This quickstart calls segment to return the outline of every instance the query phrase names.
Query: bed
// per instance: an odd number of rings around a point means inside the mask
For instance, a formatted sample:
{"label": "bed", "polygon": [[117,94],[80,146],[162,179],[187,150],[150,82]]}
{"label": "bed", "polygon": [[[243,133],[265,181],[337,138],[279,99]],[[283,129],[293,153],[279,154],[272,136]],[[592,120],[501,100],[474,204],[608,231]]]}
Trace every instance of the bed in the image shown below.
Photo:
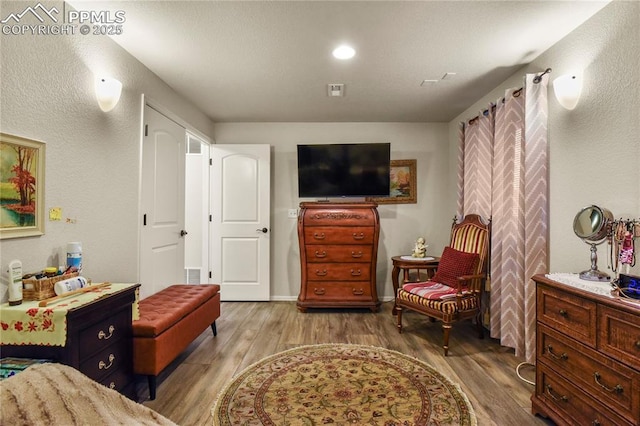
{"label": "bed", "polygon": [[142,425],[177,426],[173,422],[154,411],[125,397],[116,391],[97,383],[73,368],[62,364],[48,363],[32,366],[16,375],[0,381],[0,424],[13,425]]}

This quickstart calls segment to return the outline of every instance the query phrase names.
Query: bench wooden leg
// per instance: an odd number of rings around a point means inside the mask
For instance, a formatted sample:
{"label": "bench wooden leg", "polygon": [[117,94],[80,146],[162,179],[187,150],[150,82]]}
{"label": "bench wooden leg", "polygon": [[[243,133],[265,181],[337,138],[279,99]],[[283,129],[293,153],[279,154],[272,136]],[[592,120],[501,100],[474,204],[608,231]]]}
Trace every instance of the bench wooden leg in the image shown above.
{"label": "bench wooden leg", "polygon": [[152,375],[148,375],[148,381],[150,397],[150,400],[155,400],[156,396],[156,387],[157,383],[156,380],[156,376]]}
{"label": "bench wooden leg", "polygon": [[217,336],[217,329],[215,321],[211,324],[211,327],[214,337]]}

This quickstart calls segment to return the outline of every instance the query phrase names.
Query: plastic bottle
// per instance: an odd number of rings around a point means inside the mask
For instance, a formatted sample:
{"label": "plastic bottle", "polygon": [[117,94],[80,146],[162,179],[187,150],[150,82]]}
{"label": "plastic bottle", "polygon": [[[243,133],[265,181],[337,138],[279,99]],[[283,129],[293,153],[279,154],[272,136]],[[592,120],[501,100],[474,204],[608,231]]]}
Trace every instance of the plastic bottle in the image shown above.
{"label": "plastic bottle", "polygon": [[21,304],[23,300],[23,295],[22,288],[23,290],[22,277],[22,265],[21,261],[17,260],[12,260],[9,264],[9,298],[8,296],[9,305],[13,306]]}
{"label": "plastic bottle", "polygon": [[65,293],[83,288],[87,286],[88,282],[86,278],[80,276],[68,279],[59,281],[54,284],[54,291],[56,295],[60,295]]}
{"label": "plastic bottle", "polygon": [[71,268],[71,267],[75,268],[80,273],[82,269],[82,244],[79,242],[68,242],[67,245],[67,268]]}

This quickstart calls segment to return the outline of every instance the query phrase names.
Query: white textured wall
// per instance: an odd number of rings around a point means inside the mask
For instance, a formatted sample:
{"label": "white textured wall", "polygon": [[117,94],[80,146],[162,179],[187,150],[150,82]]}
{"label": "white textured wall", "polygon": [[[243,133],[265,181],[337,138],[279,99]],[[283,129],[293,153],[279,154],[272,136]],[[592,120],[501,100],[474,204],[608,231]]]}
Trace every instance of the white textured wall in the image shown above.
{"label": "white textured wall", "polygon": [[447,157],[448,153],[447,124],[407,123],[217,123],[214,129],[215,143],[228,144],[263,143],[272,145],[271,243],[271,300],[291,300],[298,297],[300,282],[300,262],[296,220],[287,218],[287,209],[298,208],[300,201],[297,191],[297,144],[320,143],[391,142],[391,159],[417,159],[418,191],[418,204],[380,205],[378,209],[381,219],[381,230],[378,253],[377,284],[379,298],[389,300],[393,294],[391,280],[391,256],[410,253],[417,236],[424,236],[430,245],[429,252],[439,254],[448,240],[449,228],[454,212],[440,201],[446,198],[448,171]]}
{"label": "white textured wall", "polygon": [[[551,80],[574,69],[582,69],[584,73],[584,84],[580,102],[573,111],[564,110],[556,100],[550,83],[549,92],[550,213],[550,272],[577,272],[590,268],[589,247],[576,237],[572,230],[573,218],[582,207],[593,204],[608,208],[616,218],[640,218],[640,2],[614,1],[535,60],[530,65],[518,72],[450,123],[449,134],[451,144],[450,161],[451,185],[455,189],[455,152],[457,123],[474,116],[490,102],[503,95],[505,87],[521,87],[523,75],[527,72],[538,72],[552,67]],[[607,270],[607,244],[599,246],[599,270]],[[640,274],[640,260],[631,273]],[[449,200],[449,205],[455,205],[455,196]]]}
{"label": "white textured wall", "polygon": [[[3,281],[8,261],[20,258],[25,272],[38,270],[48,265],[57,265],[57,249],[70,241],[81,241],[83,245],[84,275],[96,281],[130,282],[138,280],[138,218],[141,118],[141,98],[143,93],[173,112],[205,135],[210,135],[212,122],[109,38],[99,35],[71,35],[34,36],[22,35],[1,35],[0,106],[0,131],[46,142],[46,169],[45,208],[62,207],[62,222],[45,221],[45,236],[2,240],[0,252]],[[112,112],[105,113],[100,110],[95,99],[93,86],[94,73],[104,72],[120,80],[124,86],[120,102]],[[1,2],[0,16],[23,10],[27,2]],[[60,6],[60,2],[43,2],[47,7]],[[4,300],[6,288],[3,284],[0,293]],[[72,219],[76,223],[66,223],[66,218]]]}

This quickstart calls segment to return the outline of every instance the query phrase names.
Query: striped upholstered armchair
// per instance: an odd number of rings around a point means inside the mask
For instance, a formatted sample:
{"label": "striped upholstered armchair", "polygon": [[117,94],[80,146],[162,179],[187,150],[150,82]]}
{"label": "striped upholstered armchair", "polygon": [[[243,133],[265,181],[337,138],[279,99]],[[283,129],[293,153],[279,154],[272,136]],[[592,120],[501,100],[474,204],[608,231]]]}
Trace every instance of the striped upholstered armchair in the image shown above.
{"label": "striped upholstered armchair", "polygon": [[448,353],[450,331],[454,322],[475,317],[480,338],[483,338],[483,327],[481,315],[481,302],[487,276],[489,254],[491,222],[485,223],[479,215],[471,214],[458,223],[455,219],[452,225],[450,245],[444,249],[435,274],[429,281],[405,284],[397,290],[395,306],[398,331],[402,333],[402,315],[404,308],[418,312],[443,322],[444,341],[443,345],[445,357]]}

